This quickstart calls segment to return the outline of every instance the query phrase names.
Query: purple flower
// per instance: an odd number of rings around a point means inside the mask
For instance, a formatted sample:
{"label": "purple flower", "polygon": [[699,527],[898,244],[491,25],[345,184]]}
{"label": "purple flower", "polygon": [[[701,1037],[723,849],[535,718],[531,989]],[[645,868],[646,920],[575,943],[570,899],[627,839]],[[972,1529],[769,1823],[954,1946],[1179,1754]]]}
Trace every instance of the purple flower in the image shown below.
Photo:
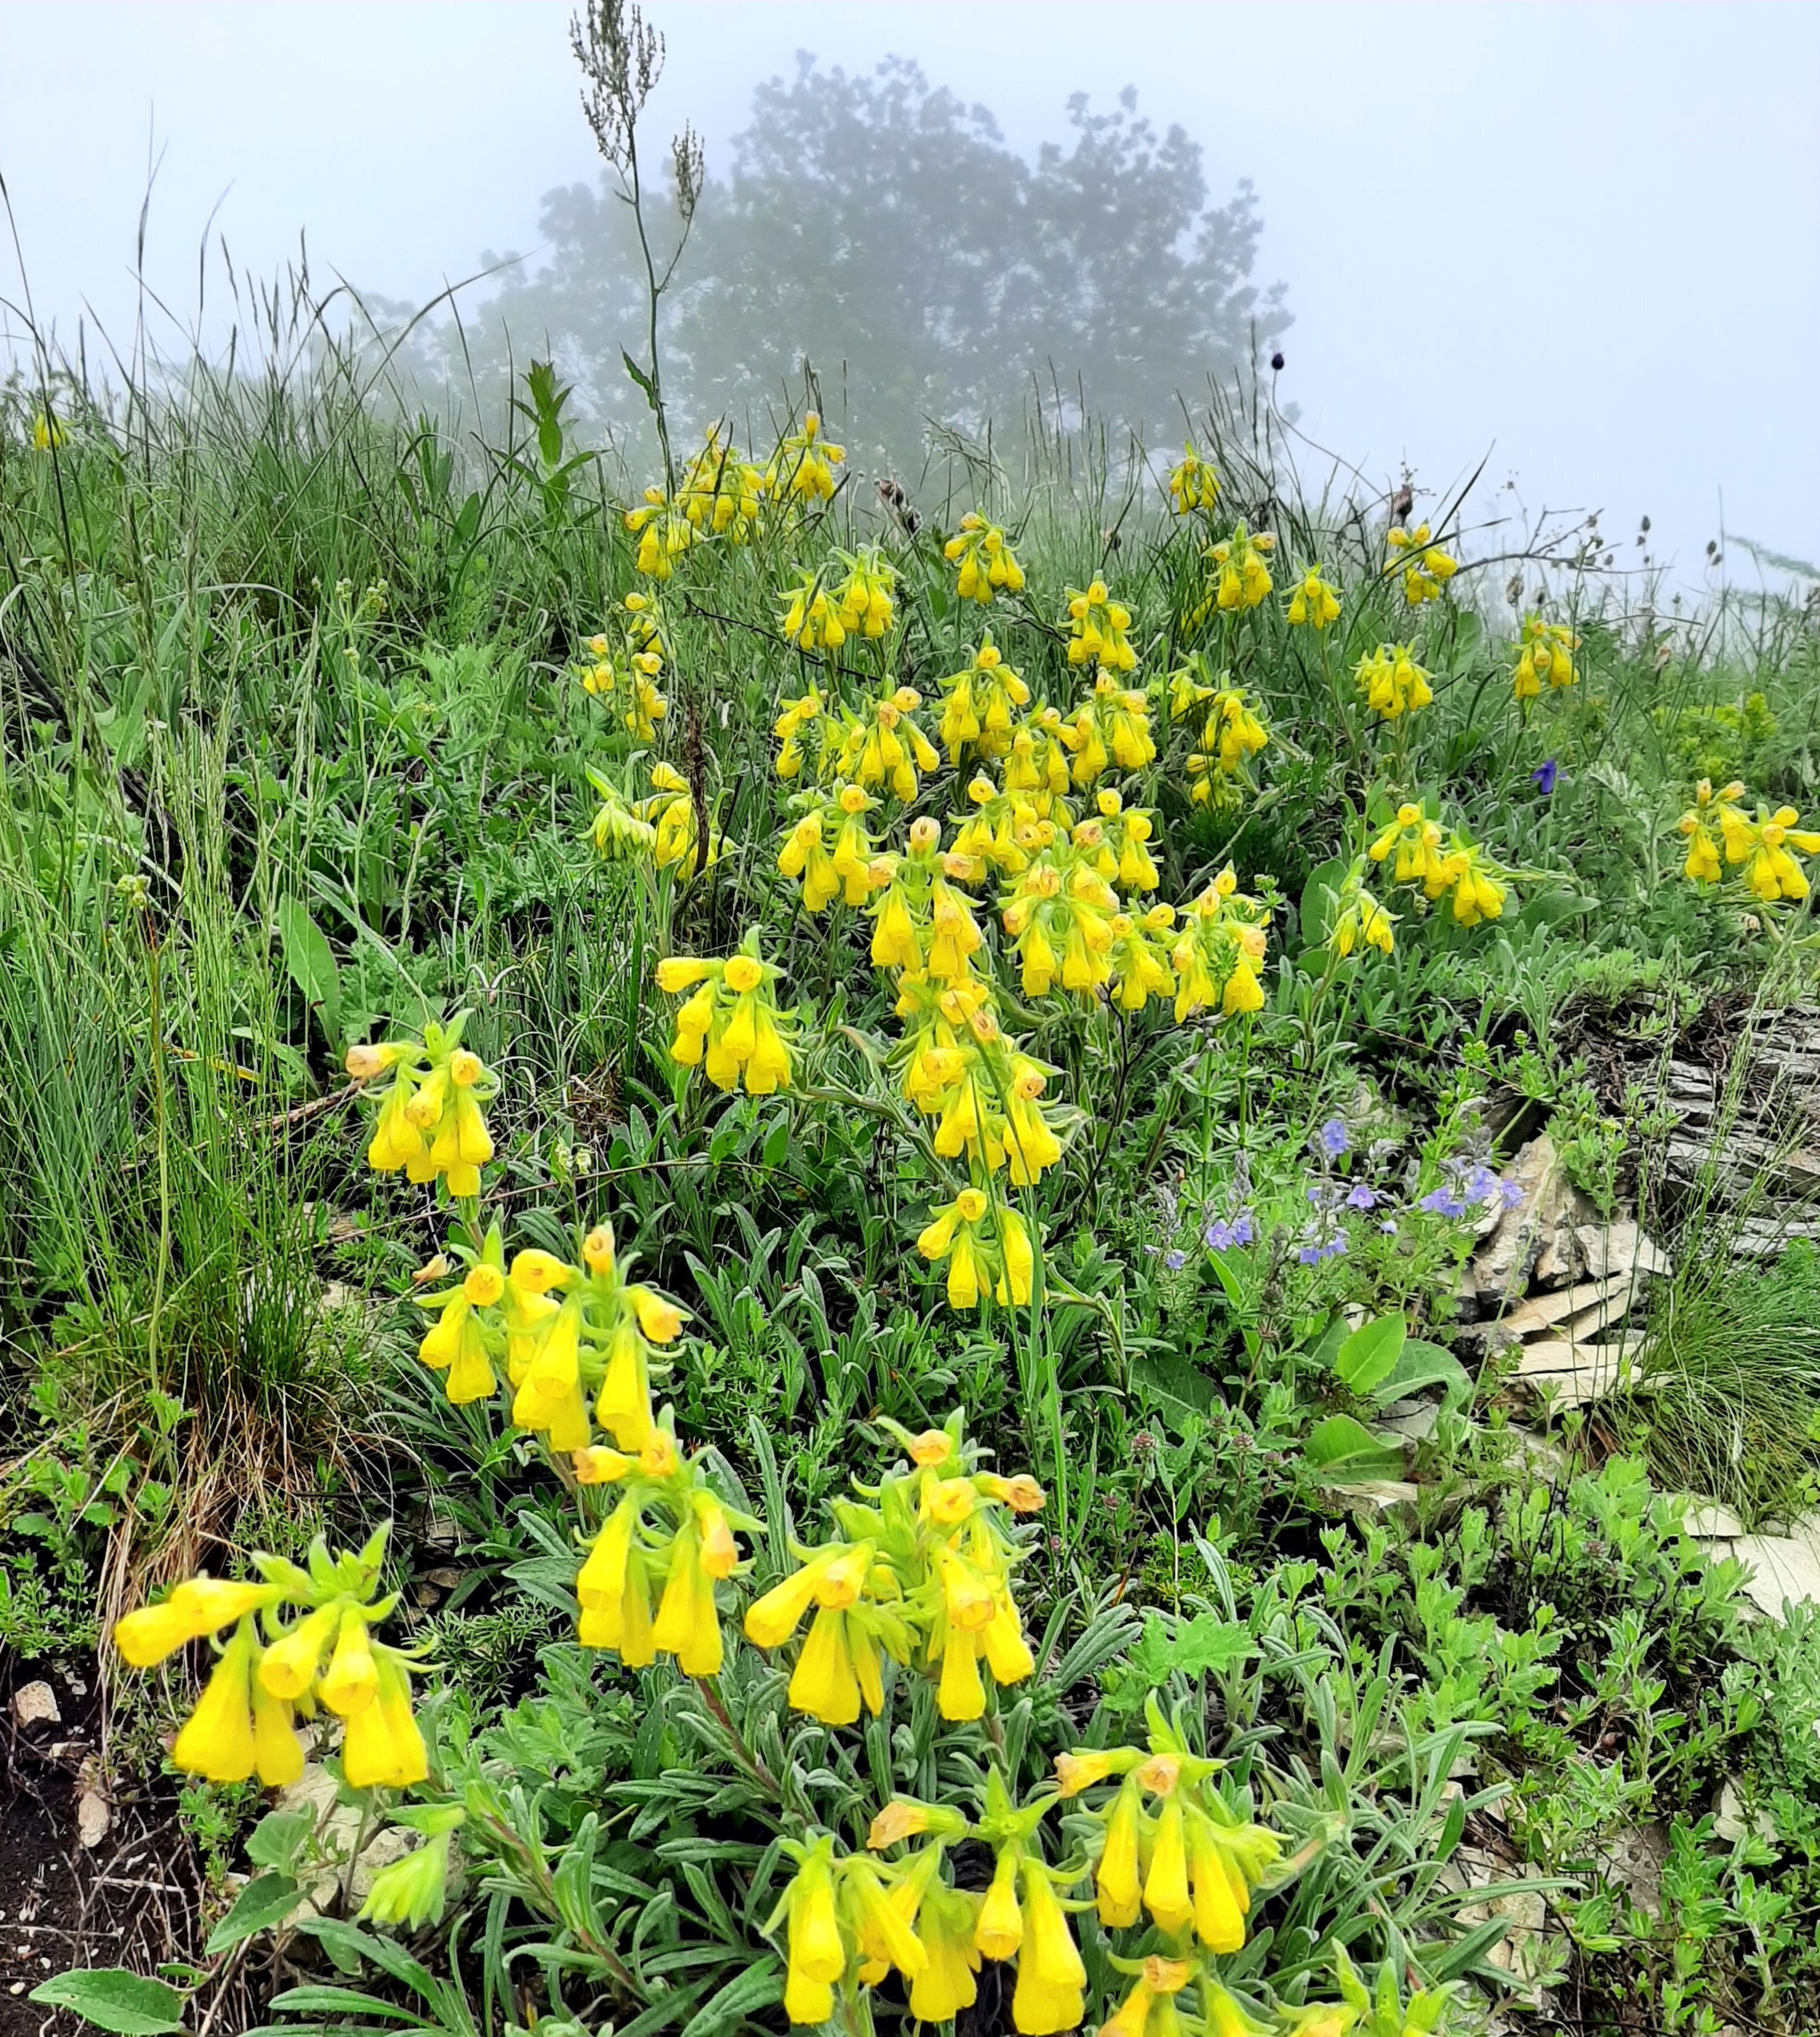
{"label": "purple flower", "polygon": [[1359,1183],[1353,1186],[1345,1198],[1346,1206],[1358,1211],[1369,1211],[1376,1207],[1379,1199],[1376,1191],[1365,1183]]}
{"label": "purple flower", "polygon": [[1337,1233],[1327,1240],[1313,1239],[1305,1242],[1298,1248],[1297,1255],[1299,1263],[1312,1267],[1330,1258],[1345,1255],[1347,1250],[1347,1241],[1344,1233]]}
{"label": "purple flower", "polygon": [[1447,1182],[1420,1199],[1418,1208],[1425,1212],[1457,1219],[1466,1215],[1467,1206],[1454,1184]]}
{"label": "purple flower", "polygon": [[1335,1116],[1324,1122],[1316,1134],[1316,1143],[1321,1153],[1329,1159],[1337,1159],[1350,1152],[1350,1138],[1347,1127],[1341,1118]]}
{"label": "purple flower", "polygon": [[1179,1270],[1185,1262],[1185,1252],[1177,1248],[1172,1248],[1162,1254],[1161,1264],[1166,1270],[1172,1273]]}
{"label": "purple flower", "polygon": [[1485,1204],[1501,1193],[1499,1178],[1492,1169],[1481,1162],[1473,1165],[1467,1173],[1462,1191],[1465,1199],[1470,1203]]}
{"label": "purple flower", "polygon": [[1520,1205],[1523,1199],[1523,1189],[1515,1180],[1506,1178],[1499,1182],[1499,1194],[1504,1205],[1506,1209],[1513,1209]]}
{"label": "purple flower", "polygon": [[1552,795],[1556,787],[1558,777],[1558,763],[1556,759],[1551,757],[1531,774],[1533,781],[1544,796]]}
{"label": "purple flower", "polygon": [[1385,1234],[1395,1237],[1399,1232],[1399,1226],[1396,1219],[1393,1217],[1387,1217],[1381,1220],[1379,1230]]}
{"label": "purple flower", "polygon": [[1248,1245],[1253,1241],[1255,1231],[1251,1212],[1246,1209],[1241,1209],[1230,1218],[1217,1218],[1209,1222],[1202,1234],[1203,1243],[1209,1250],[1222,1251]]}

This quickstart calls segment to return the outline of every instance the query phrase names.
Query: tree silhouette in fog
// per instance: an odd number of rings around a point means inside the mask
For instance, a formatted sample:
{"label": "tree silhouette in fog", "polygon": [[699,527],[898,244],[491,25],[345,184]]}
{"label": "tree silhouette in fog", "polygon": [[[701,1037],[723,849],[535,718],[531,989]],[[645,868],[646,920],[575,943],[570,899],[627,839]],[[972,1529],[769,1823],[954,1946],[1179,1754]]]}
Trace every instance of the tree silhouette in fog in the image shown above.
{"label": "tree silhouette in fog", "polygon": [[[991,419],[1001,437],[1024,416],[1034,387],[1083,396],[1094,415],[1155,436],[1174,435],[1177,390],[1189,395],[1289,322],[1281,285],[1262,292],[1249,282],[1261,224],[1249,183],[1223,205],[1209,204],[1201,147],[1177,126],[1159,136],[1127,89],[1111,111],[1095,111],[1083,92],[1068,102],[1069,142],[1045,145],[1033,164],[1008,146],[989,110],[930,84],[915,63],[892,57],[858,77],[801,57],[795,77],[761,84],[727,175],[707,182],[664,332],[669,387],[682,419],[698,428],[725,412],[737,419],[794,380],[805,356],[821,375],[826,406],[863,458],[915,472],[930,420],[978,435]],[[519,355],[549,345],[587,408],[604,420],[632,425],[643,404],[620,368],[620,346],[635,341],[642,310],[626,208],[607,188],[577,185],[548,193],[541,211],[547,255],[536,273],[508,284],[486,308],[486,326],[508,329]]]}

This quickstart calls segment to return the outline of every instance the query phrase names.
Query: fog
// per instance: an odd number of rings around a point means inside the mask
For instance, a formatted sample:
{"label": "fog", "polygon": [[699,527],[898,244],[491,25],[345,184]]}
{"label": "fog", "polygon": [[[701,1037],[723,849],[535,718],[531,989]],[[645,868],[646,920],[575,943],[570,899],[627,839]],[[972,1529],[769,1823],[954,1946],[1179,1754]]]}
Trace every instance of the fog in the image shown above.
{"label": "fog", "polygon": [[[1657,553],[1697,583],[1706,541],[1725,537],[1724,574],[1755,582],[1749,541],[1800,560],[1820,560],[1820,400],[1811,366],[1820,298],[1820,12],[1806,7],[1504,7],[721,4],[653,0],[669,63],[647,117],[658,146],[686,118],[703,134],[710,177],[725,180],[762,80],[796,77],[799,51],[865,77],[892,53],[996,119],[1004,147],[1034,165],[1045,142],[1071,149],[1070,95],[1108,115],[1131,85],[1138,116],[1197,143],[1209,214],[1255,187],[1256,241],[1225,241],[1249,262],[1217,289],[1185,266],[1179,293],[1201,308],[1175,329],[1150,302],[1122,333],[1099,292],[1144,298],[1112,233],[1068,324],[1051,300],[1094,194],[1077,193],[1021,312],[988,292],[969,314],[976,393],[1043,371],[1056,330],[1102,352],[1090,403],[1143,403],[1145,428],[1180,437],[1155,395],[1206,372],[1208,350],[1268,315],[1270,286],[1282,284],[1279,395],[1307,436],[1388,487],[1409,467],[1420,490],[1443,490],[1486,459],[1485,502],[1598,511],[1620,547],[1648,513]],[[499,291],[523,313],[519,354],[541,347],[563,249],[547,231],[546,194],[597,182],[561,4],[36,5],[13,0],[0,74],[0,157],[22,263],[0,244],[1,316],[17,355],[27,318],[96,365],[129,343],[137,316],[167,354],[193,334],[219,347],[230,315],[220,244],[242,270],[269,275],[307,246],[319,287],[339,276],[380,299],[421,302],[511,252],[523,259],[459,293],[478,334]],[[733,407],[779,387],[803,347],[831,379],[850,342],[853,390],[865,380],[865,306],[817,300],[817,234],[799,234],[772,316],[814,330],[749,332],[741,348],[676,329],[704,362],[696,408]],[[883,228],[868,250],[869,304],[951,266],[921,243],[897,256]],[[905,374],[898,416],[929,409],[940,363]],[[751,252],[781,228],[775,187],[739,240]],[[611,267],[578,242],[567,257],[612,298]],[[700,250],[724,271],[733,258],[704,207]],[[148,182],[142,297],[134,253]],[[606,373],[595,407],[611,412],[622,392]],[[982,227],[967,259],[999,263]]]}

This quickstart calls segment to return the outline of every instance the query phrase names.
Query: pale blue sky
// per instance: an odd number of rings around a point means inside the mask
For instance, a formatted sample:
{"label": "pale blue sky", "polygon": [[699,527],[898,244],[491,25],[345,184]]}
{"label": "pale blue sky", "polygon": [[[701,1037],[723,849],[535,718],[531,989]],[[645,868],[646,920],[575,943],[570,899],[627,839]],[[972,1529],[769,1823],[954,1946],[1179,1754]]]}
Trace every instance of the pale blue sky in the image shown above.
{"label": "pale blue sky", "polygon": [[[1202,142],[1213,191],[1253,177],[1265,221],[1259,280],[1286,279],[1296,316],[1282,387],[1313,435],[1383,477],[1406,459],[1438,486],[1489,451],[1494,482],[1515,472],[1527,504],[1601,508],[1607,533],[1623,543],[1645,511],[1688,570],[1720,521],[1778,549],[1820,559],[1820,8],[1806,5],[1419,5],[905,4],[651,0],[671,57],[654,119],[692,118],[722,165],[757,77],[791,68],[798,48],[855,68],[897,52],[994,112],[1020,147],[1062,135],[1066,95],[1133,84],[1158,124],[1179,120]],[[148,275],[183,324],[195,317],[198,243],[211,214],[238,263],[269,272],[307,228],[314,263],[390,296],[427,296],[473,268],[483,247],[535,250],[541,192],[593,172],[592,144],[577,110],[563,0],[92,4],[10,0],[0,79],[0,154],[38,316],[70,344],[85,304],[116,334],[131,325],[132,252],[150,151],[163,152],[149,218]],[[19,292],[12,249],[0,244],[0,295]],[[1728,569],[1752,575],[1736,545]]]}

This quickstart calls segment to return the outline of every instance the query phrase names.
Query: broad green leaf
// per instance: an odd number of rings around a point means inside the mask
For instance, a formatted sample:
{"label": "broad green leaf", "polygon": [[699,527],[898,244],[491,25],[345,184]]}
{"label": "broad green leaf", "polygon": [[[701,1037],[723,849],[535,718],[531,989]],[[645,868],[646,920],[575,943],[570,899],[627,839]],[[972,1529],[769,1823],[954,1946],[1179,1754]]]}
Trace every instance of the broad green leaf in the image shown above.
{"label": "broad green leaf", "polygon": [[1397,1476],[1403,1470],[1401,1450],[1387,1449],[1377,1442],[1361,1423],[1347,1415],[1333,1415],[1316,1426],[1305,1445],[1305,1460],[1323,1483],[1347,1484]]}
{"label": "broad green leaf", "polygon": [[1407,1323],[1401,1314],[1377,1318],[1362,1325],[1342,1341],[1334,1358],[1334,1371],[1347,1389],[1361,1396],[1370,1395],[1394,1368],[1401,1354],[1407,1337]]}
{"label": "broad green leaf", "polygon": [[282,899],[277,908],[279,932],[287,971],[309,1004],[319,1011],[324,1032],[332,1042],[339,1042],[340,989],[339,970],[330,944],[305,906],[294,897]]}
{"label": "broad green leaf", "polygon": [[69,2010],[94,2026],[120,2037],[169,2037],[184,2030],[181,2016],[185,1998],[169,1984],[118,1968],[70,1971],[53,1977],[31,1991],[29,2001]]}
{"label": "broad green leaf", "polygon": [[230,1909],[212,1931],[204,1947],[204,1955],[212,1958],[259,1932],[282,1921],[296,1907],[302,1895],[298,1884],[289,1873],[267,1873],[256,1877],[243,1889]]}
{"label": "broad green leaf", "polygon": [[1375,1389],[1375,1396],[1382,1406],[1410,1396],[1438,1384],[1445,1388],[1445,1404],[1451,1407],[1471,1397],[1473,1381],[1456,1357],[1441,1346],[1425,1340],[1411,1339],[1405,1343],[1394,1366]]}
{"label": "broad green leaf", "polygon": [[1158,1403],[1166,1418],[1177,1427],[1186,1419],[1203,1418],[1210,1410],[1218,1396],[1215,1382],[1186,1359],[1174,1354],[1149,1353],[1138,1355],[1132,1367],[1133,1382]]}
{"label": "broad green leaf", "polygon": [[1319,866],[1311,875],[1304,889],[1299,907],[1298,922],[1300,940],[1306,948],[1319,948],[1326,942],[1332,931],[1339,896],[1351,867],[1346,859],[1335,858]]}
{"label": "broad green leaf", "polygon": [[288,1874],[299,1860],[313,1830],[315,1819],[307,1810],[272,1811],[261,1818],[246,1841],[247,1857],[257,1867]]}

